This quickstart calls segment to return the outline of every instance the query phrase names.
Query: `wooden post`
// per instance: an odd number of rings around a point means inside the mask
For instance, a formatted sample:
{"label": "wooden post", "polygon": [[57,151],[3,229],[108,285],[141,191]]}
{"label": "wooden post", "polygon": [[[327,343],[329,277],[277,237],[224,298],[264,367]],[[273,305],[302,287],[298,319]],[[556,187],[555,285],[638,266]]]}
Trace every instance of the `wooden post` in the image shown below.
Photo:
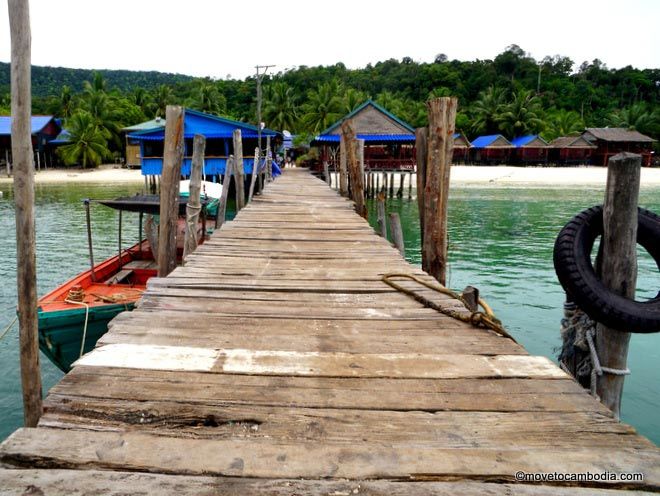
{"label": "wooden post", "polygon": [[397,198],[402,198],[403,196],[404,182],[404,173],[402,172],[400,173],[399,174],[399,186],[396,194]]}
{"label": "wooden post", "polygon": [[[420,238],[423,242],[424,237],[424,218],[425,214],[424,199],[424,195],[426,179],[426,164],[428,133],[428,127],[416,128],[416,189],[420,228]],[[429,271],[425,264],[425,257],[422,256],[422,270]],[[422,252],[423,250],[423,243],[422,244]]]}
{"label": "wooden post", "polygon": [[325,181],[327,182],[330,187],[331,185],[331,179],[329,173],[329,167],[327,161],[324,161],[323,163],[324,177]]}
{"label": "wooden post", "polygon": [[226,162],[225,173],[223,179],[221,197],[216,217],[215,228],[219,229],[225,221],[227,201],[231,182],[231,178],[233,174],[235,161],[233,155],[230,155]]}
{"label": "wooden post", "polygon": [[472,312],[477,312],[478,310],[479,292],[478,288],[471,286],[466,286],[461,295],[466,308]]}
{"label": "wooden post", "polygon": [[339,176],[339,191],[342,196],[348,196],[348,182],[347,159],[347,143],[343,131],[340,136],[340,146],[339,161],[340,165]]}
{"label": "wooden post", "polygon": [[[198,244],[197,229],[198,227],[201,208],[200,196],[201,192],[202,170],[203,166],[205,149],[205,136],[196,133],[193,140],[193,150],[191,172],[189,187],[189,198],[186,210],[186,227],[184,243],[183,258],[184,264],[187,257],[190,253],[194,252]],[[206,235],[202,232],[202,238]]]}
{"label": "wooden post", "polygon": [[177,224],[179,207],[179,186],[183,156],[184,140],[183,134],[184,124],[184,109],[179,106],[167,105],[166,110],[166,123],[163,162],[160,187],[160,223],[158,249],[158,277],[165,277],[177,266],[176,251]]}
{"label": "wooden post", "polygon": [[405,257],[405,252],[404,241],[400,217],[398,213],[389,213],[388,215],[389,219],[390,233],[392,237],[392,241],[401,254],[401,255]]}
{"label": "wooden post", "polygon": [[257,178],[259,174],[260,148],[256,146],[254,154],[254,160],[252,170],[250,185],[249,189],[248,202],[252,200],[254,193],[255,186]]}
{"label": "wooden post", "polygon": [[233,170],[236,192],[236,205],[237,211],[241,210],[245,205],[245,177],[243,161],[243,155],[241,131],[239,128],[233,131],[233,141],[234,159]]}
{"label": "wooden post", "polygon": [[[636,242],[638,222],[638,201],[640,181],[641,156],[630,153],[621,153],[609,158],[608,173],[604,206],[604,233],[601,240],[602,254],[600,270],[603,283],[613,291],[627,298],[634,298],[636,285],[637,270]],[[609,328],[599,323],[596,328],[596,347],[601,366],[624,371],[627,367],[627,357],[630,334]],[[605,373],[597,378],[597,393],[604,405],[611,409],[618,419],[620,415],[621,399],[625,376]]]}
{"label": "wooden post", "polygon": [[265,171],[267,182],[272,182],[273,178],[272,177],[272,162],[271,141],[271,137],[267,135],[266,140],[266,171]]}
{"label": "wooden post", "polygon": [[14,177],[17,259],[17,289],[21,377],[25,427],[35,427],[42,412],[42,392],[39,359],[37,307],[35,229],[34,204],[34,168],[31,131],[31,37],[29,13],[29,4],[27,0],[9,0],[8,5],[10,25],[11,51],[11,140]]}
{"label": "wooden post", "polygon": [[37,165],[37,170],[40,171],[41,171],[41,161],[40,154],[37,150],[36,156],[37,160],[36,159]]}
{"label": "wooden post", "polygon": [[376,172],[376,176],[375,181],[376,185],[375,186],[375,192],[376,196],[381,192],[380,185],[380,176],[381,178],[380,172]]}
{"label": "wooden post", "polygon": [[359,140],[355,140],[355,134],[350,121],[345,121],[342,125],[342,135],[345,141],[345,146],[347,153],[347,162],[350,181],[351,197],[355,203],[355,207],[358,214],[367,219],[367,211],[364,196],[364,191],[363,174],[360,167],[359,158]]}
{"label": "wooden post", "polygon": [[387,239],[387,231],[385,211],[385,196],[384,192],[380,191],[377,195],[377,214],[378,232],[381,237]]}
{"label": "wooden post", "polygon": [[410,200],[412,197],[412,177],[413,173],[411,170],[408,175],[408,199]]}
{"label": "wooden post", "polygon": [[429,129],[427,149],[426,178],[424,192],[424,236],[422,246],[423,267],[442,284],[446,284],[447,258],[447,204],[449,188],[450,168],[453,149],[453,135],[455,131],[455,121],[457,105],[457,99],[453,97],[442,97],[430,100],[427,104],[429,111]]}
{"label": "wooden post", "polygon": [[395,177],[394,173],[392,173],[388,175],[389,191],[389,197],[392,198],[393,198],[394,194],[394,177]]}
{"label": "wooden post", "polygon": [[11,177],[11,165],[9,157],[9,151],[7,148],[5,151],[6,167],[6,171],[7,177]]}

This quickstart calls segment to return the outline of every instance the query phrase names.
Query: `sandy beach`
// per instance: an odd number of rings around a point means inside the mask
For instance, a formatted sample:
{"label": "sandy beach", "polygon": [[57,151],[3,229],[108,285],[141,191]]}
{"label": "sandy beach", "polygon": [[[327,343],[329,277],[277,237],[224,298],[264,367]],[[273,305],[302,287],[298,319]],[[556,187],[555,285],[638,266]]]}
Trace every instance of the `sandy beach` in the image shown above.
{"label": "sandy beach", "polygon": [[[520,187],[529,186],[592,186],[605,185],[607,173],[607,169],[602,167],[523,167],[501,166],[470,166],[454,165],[451,172],[451,183],[458,185],[483,185]],[[144,179],[139,169],[123,169],[111,164],[88,170],[74,169],[43,170],[36,173],[35,180],[38,184],[55,183],[143,183]],[[660,187],[660,168],[641,168],[641,187]],[[14,180],[3,175],[0,178],[0,184],[10,183]],[[406,174],[404,188],[408,186],[408,176]],[[413,187],[415,187],[415,180],[413,174]],[[398,180],[394,185],[398,187]]]}

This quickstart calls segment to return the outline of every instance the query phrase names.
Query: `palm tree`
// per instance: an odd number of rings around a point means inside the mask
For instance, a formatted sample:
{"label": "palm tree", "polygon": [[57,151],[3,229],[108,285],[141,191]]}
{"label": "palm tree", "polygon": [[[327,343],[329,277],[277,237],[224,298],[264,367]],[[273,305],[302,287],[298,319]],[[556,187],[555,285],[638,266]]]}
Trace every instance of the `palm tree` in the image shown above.
{"label": "palm tree", "polygon": [[638,103],[626,108],[617,110],[610,115],[608,121],[611,125],[639,131],[640,133],[647,134],[655,138],[660,134],[660,110],[656,108],[650,111],[645,103]]}
{"label": "palm tree", "polygon": [[112,98],[104,91],[93,89],[84,92],[81,99],[79,108],[89,114],[98,128],[107,132],[107,138],[112,140],[117,146],[121,146],[121,142],[119,138],[121,127],[116,111],[116,107]]}
{"label": "palm tree", "polygon": [[301,119],[306,131],[313,133],[317,133],[329,126],[343,116],[339,88],[339,84],[334,80],[327,83],[319,84],[317,88],[308,93],[308,101],[303,107],[305,113]]}
{"label": "palm tree", "polygon": [[473,130],[476,134],[492,134],[497,132],[499,128],[498,123],[498,119],[505,103],[505,93],[503,89],[490,86],[487,90],[481,91],[478,98],[473,104],[471,108],[471,113],[473,116],[472,124]]}
{"label": "palm tree", "polygon": [[549,141],[561,136],[566,136],[572,133],[582,131],[585,127],[583,121],[578,113],[574,111],[569,111],[565,109],[561,109],[548,113],[545,124],[546,126],[542,136]]}
{"label": "palm tree", "polygon": [[510,137],[514,137],[532,133],[538,133],[543,129],[544,123],[542,116],[542,103],[539,97],[535,96],[531,90],[519,90],[514,96],[513,101],[503,107],[503,111],[496,119],[500,125],[500,130]]}
{"label": "palm tree", "polygon": [[107,146],[107,140],[110,136],[108,131],[98,126],[93,116],[85,111],[79,110],[68,119],[66,127],[70,135],[69,140],[69,144],[63,146],[58,150],[66,165],[80,164],[84,169],[88,166],[96,166],[100,164],[104,158],[108,158],[111,154]]}
{"label": "palm tree", "polygon": [[151,98],[149,94],[145,89],[141,87],[136,87],[133,91],[130,96],[130,100],[136,105],[140,108],[145,115],[147,114],[151,104]]}
{"label": "palm tree", "polygon": [[296,107],[293,89],[283,82],[275,82],[265,88],[265,98],[263,110],[263,117],[268,126],[277,129],[294,130],[298,119],[298,111]]}
{"label": "palm tree", "polygon": [[165,117],[166,110],[166,106],[170,104],[174,101],[174,95],[171,87],[163,84],[156,87],[151,96],[152,96],[151,108],[152,108],[154,117]]}
{"label": "palm tree", "polygon": [[342,100],[342,110],[347,114],[353,111],[366,101],[368,99],[368,95],[364,92],[357,90],[353,88],[348,88],[344,94]]}
{"label": "palm tree", "polygon": [[65,119],[71,116],[73,111],[74,105],[73,97],[70,86],[64,85],[61,90],[59,98],[59,115]]}
{"label": "palm tree", "polygon": [[200,111],[215,114],[224,114],[226,111],[226,98],[219,91],[216,85],[207,80],[201,80],[197,83],[192,96],[187,103],[190,107]]}

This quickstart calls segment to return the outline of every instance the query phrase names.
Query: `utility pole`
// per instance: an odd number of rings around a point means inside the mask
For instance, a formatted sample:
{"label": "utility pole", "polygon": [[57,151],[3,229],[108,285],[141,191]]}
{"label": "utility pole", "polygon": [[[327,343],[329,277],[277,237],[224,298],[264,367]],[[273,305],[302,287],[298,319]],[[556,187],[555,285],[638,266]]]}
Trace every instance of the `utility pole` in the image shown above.
{"label": "utility pole", "polygon": [[[262,95],[261,85],[263,78],[270,67],[275,67],[275,65],[255,65],[256,72],[257,86],[257,117],[258,139],[258,146],[261,151],[261,123],[262,119],[261,115]],[[262,73],[260,73],[260,69],[264,69]]]}

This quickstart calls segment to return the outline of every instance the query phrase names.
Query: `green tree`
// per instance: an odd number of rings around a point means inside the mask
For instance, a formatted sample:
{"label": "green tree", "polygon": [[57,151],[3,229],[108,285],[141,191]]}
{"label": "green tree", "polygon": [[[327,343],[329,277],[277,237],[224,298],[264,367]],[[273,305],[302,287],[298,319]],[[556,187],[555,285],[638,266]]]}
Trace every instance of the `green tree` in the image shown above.
{"label": "green tree", "polygon": [[344,112],[347,114],[353,111],[361,105],[368,100],[368,95],[364,92],[357,90],[353,88],[348,88],[343,95],[341,105],[343,113]]}
{"label": "green tree", "polygon": [[265,95],[263,109],[263,117],[268,127],[280,130],[291,130],[295,129],[298,119],[298,111],[293,91],[293,89],[284,82],[280,81],[271,84],[265,88]]}
{"label": "green tree", "polygon": [[227,108],[227,102],[225,97],[219,91],[216,85],[211,80],[199,80],[197,83],[192,95],[187,101],[187,105],[191,108],[204,112],[219,115],[225,115]]}
{"label": "green tree", "polygon": [[335,80],[318,85],[316,89],[309,92],[307,101],[303,106],[303,114],[302,118],[303,130],[312,133],[317,133],[328,127],[343,116],[342,110],[339,83]]}
{"label": "green tree", "polygon": [[94,117],[87,112],[82,110],[75,113],[66,121],[66,127],[70,135],[69,140],[69,144],[60,147],[59,152],[66,165],[80,165],[84,168],[91,166],[97,166],[106,158],[110,157],[111,153],[107,145],[107,141],[110,136],[107,130],[98,126]]}
{"label": "green tree", "polygon": [[165,117],[166,110],[166,106],[172,104],[174,100],[174,94],[171,87],[163,84],[155,88],[151,95],[151,112],[154,117]]}
{"label": "green tree", "polygon": [[503,107],[502,112],[497,118],[501,131],[511,138],[532,133],[538,133],[543,129],[544,123],[542,116],[543,112],[541,101],[539,97],[535,96],[531,90],[519,90],[514,96],[513,100],[508,104]]}
{"label": "green tree", "polygon": [[577,112],[564,109],[555,110],[547,112],[545,123],[545,128],[543,132],[543,138],[549,141],[561,136],[567,136],[573,133],[583,131],[585,126],[583,121]]}
{"label": "green tree", "polygon": [[505,91],[501,88],[497,88],[490,86],[489,88],[481,92],[478,99],[474,102],[470,109],[472,117],[472,132],[476,134],[493,134],[499,132],[499,119],[505,104]]}
{"label": "green tree", "polygon": [[638,131],[649,136],[657,139],[660,134],[660,109],[656,108],[651,111],[645,103],[637,103],[627,108],[615,110],[610,116],[608,123],[614,127],[620,127]]}

